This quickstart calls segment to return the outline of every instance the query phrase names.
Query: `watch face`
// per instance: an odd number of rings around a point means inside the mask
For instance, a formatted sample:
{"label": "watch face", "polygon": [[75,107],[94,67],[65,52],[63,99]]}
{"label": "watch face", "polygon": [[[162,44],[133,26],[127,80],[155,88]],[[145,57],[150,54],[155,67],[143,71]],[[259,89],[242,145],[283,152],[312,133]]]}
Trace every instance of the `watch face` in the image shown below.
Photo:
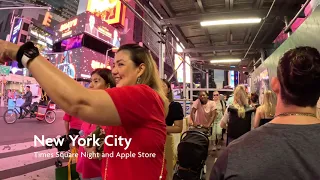
{"label": "watch face", "polygon": [[24,54],[28,57],[30,58],[34,58],[40,54],[37,52],[37,49],[29,49],[27,50],[26,50]]}

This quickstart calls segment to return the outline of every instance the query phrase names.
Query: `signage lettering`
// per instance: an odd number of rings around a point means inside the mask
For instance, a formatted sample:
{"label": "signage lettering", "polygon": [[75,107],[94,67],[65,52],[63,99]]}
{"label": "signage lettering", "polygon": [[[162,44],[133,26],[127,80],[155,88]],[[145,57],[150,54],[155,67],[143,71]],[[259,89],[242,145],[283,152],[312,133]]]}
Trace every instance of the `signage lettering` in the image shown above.
{"label": "signage lettering", "polygon": [[105,68],[105,65],[102,63],[95,60],[92,60],[91,65],[92,68],[94,69],[101,68]]}
{"label": "signage lettering", "polygon": [[77,18],[73,20],[65,23],[66,24],[62,24],[60,27],[60,31],[59,29],[60,32],[67,30],[69,30],[69,29],[76,26],[78,22],[78,19]]}
{"label": "signage lettering", "polygon": [[68,31],[68,32],[62,34],[62,37],[68,36],[72,34],[72,31]]}

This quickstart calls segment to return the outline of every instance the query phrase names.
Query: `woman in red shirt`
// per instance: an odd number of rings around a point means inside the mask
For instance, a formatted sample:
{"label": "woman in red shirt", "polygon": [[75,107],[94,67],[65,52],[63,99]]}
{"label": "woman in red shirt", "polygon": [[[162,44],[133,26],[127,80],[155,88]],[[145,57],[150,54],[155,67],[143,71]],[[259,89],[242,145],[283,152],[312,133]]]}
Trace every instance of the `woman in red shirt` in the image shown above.
{"label": "woman in red shirt", "polygon": [[[77,167],[76,166],[77,171],[80,175],[82,180],[100,180],[102,179],[101,172],[101,160],[95,158],[91,159],[83,154],[85,150],[83,146],[79,146],[78,156]],[[115,83],[113,78],[112,77],[111,70],[104,68],[100,68],[95,70],[91,73],[91,82],[89,86],[89,88],[94,89],[106,89],[110,88],[115,87]],[[97,125],[86,122],[83,122],[81,129],[81,136],[83,137],[87,137],[91,133],[96,130]]]}
{"label": "woman in red shirt", "polygon": [[164,148],[166,137],[166,128],[165,119],[168,109],[168,101],[161,86],[161,80],[158,73],[156,64],[148,50],[135,44],[125,45],[121,46],[115,56],[114,66],[112,71],[117,87],[105,90],[94,90],[86,89],[55,67],[48,61],[40,55],[36,54],[37,50],[33,43],[29,42],[21,46],[8,42],[0,40],[0,56],[2,61],[8,61],[8,59],[16,59],[20,65],[29,69],[33,76],[57,105],[71,115],[90,123],[108,126],[106,134],[111,136],[106,137],[105,155],[102,172],[104,180],[157,180],[166,178],[166,172],[164,162]]}

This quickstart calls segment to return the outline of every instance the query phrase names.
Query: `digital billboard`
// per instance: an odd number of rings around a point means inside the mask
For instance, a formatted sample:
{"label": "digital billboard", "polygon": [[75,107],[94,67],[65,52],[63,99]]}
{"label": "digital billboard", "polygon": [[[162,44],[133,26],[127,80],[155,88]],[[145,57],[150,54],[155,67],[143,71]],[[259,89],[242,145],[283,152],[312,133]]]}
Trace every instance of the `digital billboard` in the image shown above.
{"label": "digital billboard", "polygon": [[122,4],[120,0],[88,0],[87,8],[86,10],[94,14],[98,17],[103,21],[111,25],[120,25],[123,27],[125,23],[125,19],[126,7]]}
{"label": "digital billboard", "polygon": [[[106,56],[100,53],[94,51],[90,49],[83,47],[79,48],[65,51],[62,53],[57,54],[48,56],[51,63],[52,63],[59,69],[68,75],[69,77],[74,78],[90,78],[90,74],[94,69],[106,67],[105,62],[106,64]],[[112,61],[111,57],[108,59]],[[110,63],[111,62],[107,62],[107,64]],[[107,67],[110,68],[110,65]]]}
{"label": "digital billboard", "polygon": [[15,28],[13,28],[10,40],[10,42],[17,44],[18,42],[20,32],[23,20],[22,22],[22,18],[18,18],[16,19],[15,20],[14,25],[13,27]]}
{"label": "digital billboard", "polygon": [[115,47],[119,47],[120,45],[120,38],[118,30],[114,28],[114,27],[103,21],[100,18],[89,12],[85,12],[81,14],[68,20],[61,23],[54,28],[56,33],[55,32],[54,42],[56,43],[74,36],[85,33],[111,45]]}
{"label": "digital billboard", "polygon": [[61,47],[62,51],[65,51],[77,48],[80,48],[82,45],[83,34],[82,34],[80,35],[79,35],[66,39],[61,42]]}

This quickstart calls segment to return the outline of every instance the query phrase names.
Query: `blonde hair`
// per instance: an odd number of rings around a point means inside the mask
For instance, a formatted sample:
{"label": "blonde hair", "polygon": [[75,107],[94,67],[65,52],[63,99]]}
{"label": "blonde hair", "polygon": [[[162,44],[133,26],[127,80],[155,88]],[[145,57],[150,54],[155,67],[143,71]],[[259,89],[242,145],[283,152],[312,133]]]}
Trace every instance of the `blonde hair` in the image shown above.
{"label": "blonde hair", "polygon": [[163,101],[164,103],[165,115],[167,115],[168,111],[169,101],[166,95],[162,86],[162,81],[159,76],[159,72],[158,71],[157,66],[150,53],[147,49],[136,44],[125,44],[127,45],[122,45],[117,52],[124,51],[125,51],[129,52],[130,56],[130,58],[134,63],[137,67],[142,64],[146,65],[145,66],[145,70],[141,76],[139,78],[139,83],[141,84],[145,84],[152,88],[152,89],[156,91]]}
{"label": "blonde hair", "polygon": [[233,105],[238,111],[238,116],[241,118],[245,118],[245,106],[248,106],[248,96],[246,92],[245,87],[241,85],[239,85],[235,88],[234,93],[234,98]]}
{"label": "blonde hair", "polygon": [[261,108],[263,111],[265,117],[274,117],[275,113],[276,103],[277,101],[276,96],[272,91],[268,90],[264,92],[263,103],[261,107]]}

